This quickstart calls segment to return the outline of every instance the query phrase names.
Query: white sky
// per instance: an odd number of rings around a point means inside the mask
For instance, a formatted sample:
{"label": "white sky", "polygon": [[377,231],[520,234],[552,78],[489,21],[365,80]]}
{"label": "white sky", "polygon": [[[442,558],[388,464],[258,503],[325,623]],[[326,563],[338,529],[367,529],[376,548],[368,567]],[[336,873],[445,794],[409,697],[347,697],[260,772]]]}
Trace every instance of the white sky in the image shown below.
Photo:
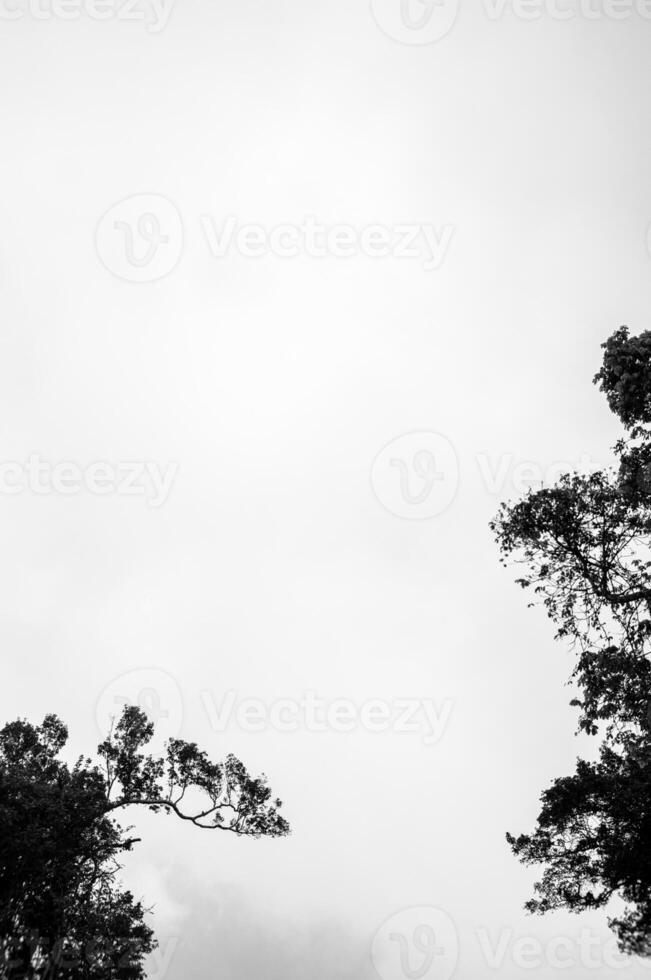
{"label": "white sky", "polygon": [[[323,3],[178,0],[165,29],[153,34],[139,21],[23,17],[0,22],[3,133],[0,265],[2,296],[0,458],[20,463],[34,453],[51,462],[150,461],[180,469],[163,507],[126,495],[1,494],[0,633],[6,665],[0,698],[2,719],[56,712],[69,723],[73,750],[89,752],[100,740],[96,717],[134,669],[145,669],[179,731],[219,757],[233,750],[281,796],[294,833],[288,840],[253,842],[199,832],[169,819],[136,818],[147,838],[126,869],[129,885],[158,909],[154,924],[163,947],[177,941],[165,979],[284,980],[375,980],[371,942],[384,921],[403,911],[435,906],[451,918],[459,938],[458,978],[556,977],[558,938],[572,978],[612,978],[605,916],[528,918],[521,910],[535,876],[512,859],[503,832],[532,829],[540,793],[554,777],[571,771],[579,747],[567,688],[572,656],[553,640],[553,628],[503,572],[487,525],[501,498],[515,495],[512,465],[606,460],[619,431],[591,380],[600,362],[599,344],[622,322],[636,331],[649,327],[651,22],[636,12],[621,22],[609,17],[525,20],[508,8],[498,20],[466,2],[449,34],[432,44],[402,44],[381,31],[365,0]],[[200,216],[272,227],[313,217],[325,225],[453,225],[454,235],[441,268],[427,271],[416,258],[210,255]],[[417,698],[452,705],[448,725],[435,745],[410,732],[247,732],[234,719],[224,733],[213,729],[201,697],[219,704],[229,691],[268,705],[312,691],[325,701]],[[459,491],[445,513],[415,522],[389,512],[372,493],[371,464],[386,444],[411,431],[443,433],[459,458]],[[127,282],[107,271],[94,246],[98,222],[115,203],[139,194],[163,195],[181,215],[185,237],[176,269],[152,283]],[[513,943],[524,936],[543,943],[524,963]],[[396,19],[397,0],[376,0],[376,14]],[[503,951],[497,967],[482,950],[486,937]],[[507,469],[499,487],[485,478],[487,464]],[[599,938],[586,957],[579,946],[582,928]],[[635,980],[650,971],[629,963],[617,975]],[[395,960],[381,980],[408,976]]]}

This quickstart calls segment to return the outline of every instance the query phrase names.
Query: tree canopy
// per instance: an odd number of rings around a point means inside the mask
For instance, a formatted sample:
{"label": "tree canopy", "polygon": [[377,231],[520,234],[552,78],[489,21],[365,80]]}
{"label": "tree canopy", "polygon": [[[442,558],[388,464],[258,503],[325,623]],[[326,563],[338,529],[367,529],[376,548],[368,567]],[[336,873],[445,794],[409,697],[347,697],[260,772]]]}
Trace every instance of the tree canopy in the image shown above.
{"label": "tree canopy", "polygon": [[145,958],[156,946],[153,932],[145,920],[146,910],[121,883],[119,858],[139,841],[115,819],[120,810],[134,805],[171,814],[198,827],[252,837],[280,837],[289,833],[289,825],[280,814],[281,802],[273,798],[264,776],[252,779],[241,761],[230,754],[223,763],[214,763],[196,744],[172,738],[161,757],[145,752],[155,728],[139,708],[128,706],[98,749],[99,762],[81,756],[71,767],[59,757],[69,737],[66,727],[55,715],[48,715],[39,727],[19,719],[0,729],[0,974],[10,980],[45,978],[56,980],[143,980]]}
{"label": "tree canopy", "polygon": [[519,502],[503,505],[492,525],[505,563],[515,562],[523,568],[518,584],[532,593],[532,603],[541,602],[557,628],[557,637],[569,639],[576,658],[572,678],[579,694],[572,702],[579,710],[579,730],[602,739],[597,762],[578,761],[574,774],[556,779],[544,793],[536,828],[530,835],[506,836],[515,854],[526,864],[543,864],[544,872],[526,908],[539,913],[562,907],[575,912],[607,906],[615,895],[624,901],[624,912],[609,920],[623,952],[651,956],[651,675],[651,330],[633,338],[623,326],[605,342],[602,368],[594,379],[625,429],[614,449],[616,463],[612,468],[585,475],[567,474],[553,486],[532,490]]}

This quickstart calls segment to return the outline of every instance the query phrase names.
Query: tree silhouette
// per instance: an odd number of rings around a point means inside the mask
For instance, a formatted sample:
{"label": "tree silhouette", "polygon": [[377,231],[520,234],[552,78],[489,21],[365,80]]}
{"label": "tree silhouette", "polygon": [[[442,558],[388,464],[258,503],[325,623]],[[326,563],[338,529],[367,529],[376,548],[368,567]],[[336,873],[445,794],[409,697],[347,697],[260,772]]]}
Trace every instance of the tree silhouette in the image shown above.
{"label": "tree silhouette", "polygon": [[147,910],[119,883],[119,856],[139,841],[116,821],[117,810],[141,805],[156,812],[163,811],[205,829],[228,831],[240,836],[279,837],[290,832],[264,777],[252,779],[240,761],[231,755],[222,763],[213,763],[195,744],[172,738],[162,757],[144,753],[155,727],[138,707],[126,707],[108,737],[98,746],[99,764],[83,756],[71,767],[58,757],[69,736],[66,727],[55,715],[48,715],[39,727],[19,719],[0,730],[0,975],[11,980],[118,980],[141,980],[144,976],[144,959],[157,943],[144,917]]}
{"label": "tree silhouette", "polygon": [[574,775],[557,779],[542,795],[542,808],[533,834],[507,837],[514,852],[525,864],[544,864],[544,874],[526,908],[539,913],[562,907],[576,912],[603,907],[616,895],[624,902],[624,913],[608,920],[623,952],[651,956],[651,736],[649,702],[651,687],[651,331],[632,338],[623,326],[604,343],[603,365],[595,379],[626,431],[615,447],[616,467],[587,475],[565,474],[554,486],[533,491],[514,504],[503,505],[492,526],[501,549],[503,563],[513,561],[524,566],[520,585],[534,594],[557,627],[557,637],[568,638],[577,657],[572,677],[580,695],[571,702],[580,709],[579,730],[603,738],[597,762],[578,761]]}

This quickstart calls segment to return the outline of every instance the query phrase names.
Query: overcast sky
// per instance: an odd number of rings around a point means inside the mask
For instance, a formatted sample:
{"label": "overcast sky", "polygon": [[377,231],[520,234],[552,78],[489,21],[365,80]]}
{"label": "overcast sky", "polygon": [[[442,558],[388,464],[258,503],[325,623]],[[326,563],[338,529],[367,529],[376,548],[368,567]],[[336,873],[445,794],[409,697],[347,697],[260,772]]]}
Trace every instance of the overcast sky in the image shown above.
{"label": "overcast sky", "polygon": [[502,500],[566,467],[605,464],[619,430],[591,380],[600,362],[599,345],[617,325],[648,329],[650,307],[651,21],[643,3],[564,0],[546,6],[478,3],[403,6],[398,1],[178,0],[172,7],[0,0],[0,49],[4,143],[0,208],[1,641],[6,663],[0,695],[1,719],[56,712],[70,725],[72,751],[92,751],[111,707],[132,696],[155,712],[161,732],[197,741],[217,758],[232,750],[256,773],[265,770],[293,828],[290,839],[258,842],[199,831],[164,817],[133,815],[145,837],[125,871],[129,886],[155,908],[161,950],[149,976],[169,980],[429,980],[648,977],[649,968],[616,959],[604,916],[529,918],[522,910],[535,876],[512,858],[503,834],[532,829],[541,791],[592,747],[573,739],[569,652],[553,640],[553,628],[501,568],[487,524]]}

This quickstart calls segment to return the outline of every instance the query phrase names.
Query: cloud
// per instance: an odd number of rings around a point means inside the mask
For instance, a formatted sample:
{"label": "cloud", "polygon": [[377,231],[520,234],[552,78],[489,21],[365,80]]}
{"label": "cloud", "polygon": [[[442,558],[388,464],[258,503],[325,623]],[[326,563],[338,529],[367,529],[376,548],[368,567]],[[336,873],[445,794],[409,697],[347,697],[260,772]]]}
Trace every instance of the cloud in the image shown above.
{"label": "cloud", "polygon": [[213,884],[190,877],[176,883],[180,889],[174,900],[186,905],[187,913],[175,936],[168,931],[157,933],[162,953],[173,950],[164,980],[183,980],[187,978],[218,977],[228,980],[251,980],[256,977],[269,980],[359,980],[369,970],[368,945],[364,936],[354,936],[344,922],[333,916],[317,917],[314,913],[301,919],[287,917],[247,897],[239,886],[231,884]]}

